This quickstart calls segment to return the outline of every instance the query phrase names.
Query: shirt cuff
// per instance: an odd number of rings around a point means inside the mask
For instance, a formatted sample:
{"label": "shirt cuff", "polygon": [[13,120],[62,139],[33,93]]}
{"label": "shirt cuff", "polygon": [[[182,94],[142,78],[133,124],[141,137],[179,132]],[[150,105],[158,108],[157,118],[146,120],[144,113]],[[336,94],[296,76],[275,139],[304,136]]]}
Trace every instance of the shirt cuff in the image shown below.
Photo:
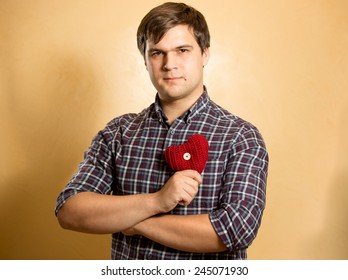
{"label": "shirt cuff", "polygon": [[58,197],[55,209],[55,214],[57,217],[58,212],[63,205],[72,197],[78,193],[80,192],[75,189],[65,189],[67,190],[63,190]]}

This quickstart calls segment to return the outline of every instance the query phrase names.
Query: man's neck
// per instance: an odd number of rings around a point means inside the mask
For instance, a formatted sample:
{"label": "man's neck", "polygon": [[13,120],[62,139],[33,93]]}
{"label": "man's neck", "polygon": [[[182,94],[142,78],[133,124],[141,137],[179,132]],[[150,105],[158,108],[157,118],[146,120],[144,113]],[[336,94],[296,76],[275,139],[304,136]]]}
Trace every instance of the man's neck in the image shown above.
{"label": "man's neck", "polygon": [[175,120],[181,116],[191,108],[199,98],[201,96],[195,97],[197,96],[191,96],[193,97],[189,98],[174,100],[169,101],[163,100],[160,99],[160,103],[164,113],[166,115],[169,124],[172,124]]}

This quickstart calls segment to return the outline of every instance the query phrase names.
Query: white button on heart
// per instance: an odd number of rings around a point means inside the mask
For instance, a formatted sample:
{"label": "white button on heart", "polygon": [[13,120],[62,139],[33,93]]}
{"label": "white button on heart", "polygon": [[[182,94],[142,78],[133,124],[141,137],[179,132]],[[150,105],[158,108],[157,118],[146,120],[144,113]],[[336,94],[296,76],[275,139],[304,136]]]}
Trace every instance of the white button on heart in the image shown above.
{"label": "white button on heart", "polygon": [[186,160],[190,160],[191,156],[190,153],[185,153],[183,156],[184,159]]}

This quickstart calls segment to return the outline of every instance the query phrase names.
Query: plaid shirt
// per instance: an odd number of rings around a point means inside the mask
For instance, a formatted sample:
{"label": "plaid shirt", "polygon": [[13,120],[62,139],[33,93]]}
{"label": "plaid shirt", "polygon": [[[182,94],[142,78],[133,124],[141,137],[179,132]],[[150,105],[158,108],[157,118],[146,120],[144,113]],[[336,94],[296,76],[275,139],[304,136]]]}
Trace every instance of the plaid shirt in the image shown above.
{"label": "plaid shirt", "polygon": [[189,253],[166,247],[141,236],[126,236],[121,233],[114,233],[112,237],[112,259],[245,259],[247,248],[256,236],[260,223],[265,204],[268,157],[262,137],[253,125],[233,115],[211,101],[205,90],[198,101],[182,116],[175,121],[171,126],[167,124],[166,118],[159,104],[158,96],[152,105],[138,114],[127,114],[114,119],[101,131],[96,135],[77,172],[58,197],[56,212],[71,197],[79,192],[90,191],[102,194],[125,195],[157,192],[173,174],[166,164],[163,153],[168,146],[181,144],[194,134],[200,134],[207,138],[209,145],[208,161],[202,174],[203,181],[195,198],[189,206],[178,206],[167,214],[190,215],[207,213],[216,232],[228,249],[224,252],[214,253]]}

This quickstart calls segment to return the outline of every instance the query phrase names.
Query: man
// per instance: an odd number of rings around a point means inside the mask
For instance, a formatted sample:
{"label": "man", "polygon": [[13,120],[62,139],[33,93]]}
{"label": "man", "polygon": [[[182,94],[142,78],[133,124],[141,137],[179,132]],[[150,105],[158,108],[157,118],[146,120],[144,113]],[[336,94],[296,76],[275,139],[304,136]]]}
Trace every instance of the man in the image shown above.
{"label": "man", "polygon": [[[181,3],[165,3],[151,10],[142,20],[137,33],[138,47],[143,57],[152,82],[157,91],[155,103],[138,114],[127,114],[114,119],[95,137],[77,172],[59,196],[56,211],[59,222],[63,228],[84,232],[112,234],[112,259],[245,259],[247,248],[256,237],[265,204],[265,195],[268,161],[268,157],[263,140],[257,129],[249,123],[231,114],[211,101],[203,84],[203,69],[209,60],[210,35],[203,15],[193,8]],[[208,140],[209,146],[208,159],[202,174],[192,168],[175,172],[169,168],[163,153],[170,146],[183,144],[193,134],[200,134]]]}

